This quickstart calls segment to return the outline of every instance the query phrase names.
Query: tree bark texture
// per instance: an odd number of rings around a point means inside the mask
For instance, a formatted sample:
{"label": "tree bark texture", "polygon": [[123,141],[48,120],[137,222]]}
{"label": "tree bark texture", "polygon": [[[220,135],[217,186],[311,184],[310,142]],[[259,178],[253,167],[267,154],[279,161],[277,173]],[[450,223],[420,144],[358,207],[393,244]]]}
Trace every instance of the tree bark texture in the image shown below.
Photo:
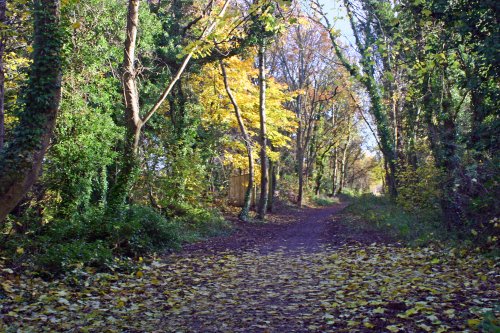
{"label": "tree bark texture", "polygon": [[25,110],[19,115],[19,124],[13,134],[13,138],[0,152],[0,221],[4,220],[7,215],[22,199],[36,181],[42,166],[42,162],[50,142],[55,125],[61,98],[61,66],[62,33],[60,26],[60,2],[55,0],[36,0],[34,4],[33,18],[34,18],[33,62],[30,68],[29,80],[26,91],[26,103]]}
{"label": "tree bark texture", "polygon": [[257,213],[259,219],[264,219],[266,214],[268,199],[268,185],[269,185],[267,147],[266,118],[266,75],[265,71],[266,61],[266,48],[263,42],[259,46],[258,58],[259,60],[259,104],[260,126],[260,139],[261,149],[260,153],[261,165],[261,174],[260,195]]}
{"label": "tree bark texture", "polygon": [[[5,38],[2,34],[0,37],[0,150],[3,148],[5,140],[5,78],[4,64],[5,42]],[[6,0],[0,0],[0,22],[4,27],[6,24]]]}
{"label": "tree bark texture", "polygon": [[122,80],[125,105],[125,122],[126,130],[124,144],[124,149],[119,171],[115,182],[109,191],[107,213],[112,214],[119,210],[120,206],[124,204],[127,195],[136,178],[138,166],[138,152],[141,130],[143,123],[140,117],[139,98],[136,80],[135,57],[135,53],[139,20],[139,0],[130,0],[128,6],[127,24],[123,67],[124,71]]}

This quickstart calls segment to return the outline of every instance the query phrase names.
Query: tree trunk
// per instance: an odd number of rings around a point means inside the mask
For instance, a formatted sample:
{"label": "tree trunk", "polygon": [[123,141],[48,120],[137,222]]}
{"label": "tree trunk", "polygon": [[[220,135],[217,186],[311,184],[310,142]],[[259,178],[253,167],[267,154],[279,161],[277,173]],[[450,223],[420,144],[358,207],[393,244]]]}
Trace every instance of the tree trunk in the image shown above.
{"label": "tree trunk", "polygon": [[269,181],[268,174],[267,140],[266,125],[266,75],[265,71],[266,61],[266,50],[265,43],[261,42],[259,46],[259,52],[258,56],[259,60],[259,104],[260,126],[260,138],[261,150],[260,154],[261,162],[261,173],[260,196],[257,214],[258,218],[263,220],[266,214],[268,198],[268,185]]}
{"label": "tree trunk", "polygon": [[337,182],[338,164],[338,160],[337,162],[338,156],[337,157],[338,151],[337,153],[338,149],[336,146],[334,149],[334,155],[333,160],[334,166],[333,164],[332,181],[332,196],[335,196],[337,193],[337,185],[336,187]]}
{"label": "tree trunk", "polygon": [[124,148],[120,169],[115,183],[109,191],[107,214],[113,214],[119,211],[125,202],[127,195],[132,187],[138,172],[139,163],[138,158],[138,150],[141,131],[143,123],[140,117],[139,99],[136,81],[135,58],[135,52],[139,19],[139,0],[129,0],[127,20],[126,35],[123,67],[124,71],[123,78],[123,90],[125,105],[125,122],[126,128]]}
{"label": "tree trunk", "polygon": [[316,173],[315,195],[317,196],[321,195],[320,194],[321,185],[324,173],[325,162],[324,161],[324,156],[321,156],[318,160],[317,175]]}
{"label": "tree trunk", "polygon": [[372,106],[372,111],[375,118],[381,146],[381,151],[386,164],[387,162],[386,174],[386,178],[389,194],[391,198],[397,198],[396,167],[396,157],[394,141],[389,130],[390,127],[388,121],[387,116],[384,111],[383,103],[376,85],[375,79],[372,77],[366,77],[364,80],[364,84],[368,91],[368,92]]}
{"label": "tree trunk", "polygon": [[302,96],[297,96],[297,105],[296,112],[298,120],[296,147],[297,170],[298,180],[297,207],[302,207],[303,200],[304,180],[304,147],[303,140],[304,142],[304,137],[302,117]]}
{"label": "tree trunk", "polygon": [[268,205],[268,212],[272,212],[274,211],[275,199],[275,194],[277,186],[277,163],[270,160],[269,164],[270,184],[269,184]]}
{"label": "tree trunk", "polygon": [[[459,167],[458,157],[456,155],[456,128],[453,116],[451,92],[446,88],[446,73],[444,73],[438,78],[433,78],[429,73],[423,81],[427,83],[422,86],[423,102],[428,133],[430,146],[435,162],[436,167],[444,172],[441,181],[441,186],[443,190],[440,202],[441,207],[445,224],[448,230],[458,227],[462,219],[463,214],[459,202],[458,192],[455,186],[456,174]],[[433,119],[437,116],[444,118],[442,126],[438,126]],[[435,112],[442,113],[436,115]]]}
{"label": "tree trunk", "polygon": [[222,60],[220,60],[220,65],[224,82],[225,88],[228,95],[233,106],[235,113],[239,126],[247,151],[247,155],[249,164],[249,180],[245,194],[243,206],[241,211],[239,215],[239,218],[244,221],[248,221],[249,217],[249,213],[252,201],[252,194],[254,186],[254,177],[255,179],[254,171],[255,167],[253,157],[253,149],[251,139],[247,131],[241,115],[241,111],[231,90],[229,85],[226,71],[225,66]]}
{"label": "tree trunk", "polygon": [[37,179],[42,165],[43,159],[50,142],[55,124],[61,98],[61,64],[62,34],[60,26],[60,3],[56,0],[35,0],[33,13],[34,21],[33,62],[31,66],[29,80],[26,91],[26,106],[24,111],[19,117],[19,124],[16,129],[12,140],[0,152],[0,221],[4,220],[7,215],[21,200]]}
{"label": "tree trunk", "polygon": [[[297,203],[298,207],[302,207],[303,200],[304,178],[304,151],[302,147],[302,143],[298,140],[297,141],[297,145],[298,145],[297,149],[298,175],[298,181],[299,185],[297,199]],[[301,131],[301,129],[299,129],[299,134]],[[299,122],[299,128],[300,126],[300,120]]]}
{"label": "tree trunk", "polygon": [[[0,36],[0,150],[3,148],[5,140],[5,107],[4,103],[5,99],[5,79],[4,64],[5,40],[5,36]],[[0,24],[6,26],[6,0],[0,0]]]}
{"label": "tree trunk", "polygon": [[[126,131],[123,156],[120,169],[116,178],[116,182],[111,188],[109,192],[108,204],[106,215],[112,214],[119,211],[125,200],[139,173],[139,159],[138,152],[140,135],[143,126],[159,109],[171,92],[177,81],[179,81],[189,62],[198,48],[194,48],[186,55],[169,84],[158,98],[152,108],[141,118],[140,114],[139,99],[139,93],[137,87],[135,61],[135,50],[137,42],[137,33],[139,21],[139,8],[140,0],[128,0],[128,9],[124,58],[123,91],[125,103],[125,117]],[[217,25],[218,20],[223,17],[231,1],[232,0],[226,0],[218,15],[212,20],[208,22],[199,39],[203,40],[210,35]]]}
{"label": "tree trunk", "polygon": [[342,156],[340,169],[339,180],[339,184],[337,193],[341,194],[344,187],[346,170],[346,163],[347,155],[348,143],[346,143],[342,152]]}

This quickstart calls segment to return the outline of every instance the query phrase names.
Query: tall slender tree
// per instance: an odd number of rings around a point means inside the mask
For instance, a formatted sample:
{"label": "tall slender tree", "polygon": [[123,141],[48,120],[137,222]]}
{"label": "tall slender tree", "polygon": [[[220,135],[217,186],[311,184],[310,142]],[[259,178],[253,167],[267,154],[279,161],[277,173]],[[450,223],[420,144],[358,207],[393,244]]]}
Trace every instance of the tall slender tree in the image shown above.
{"label": "tall slender tree", "polygon": [[260,189],[260,195],[257,213],[259,219],[264,219],[266,214],[268,201],[269,171],[269,162],[267,154],[267,141],[266,118],[266,41],[262,40],[259,44],[258,56],[259,78],[259,105],[260,127],[260,131],[259,135],[260,141],[261,176]]}
{"label": "tall slender tree", "polygon": [[244,123],[240,108],[232,91],[230,87],[226,70],[226,66],[222,60],[220,60],[220,65],[224,82],[224,85],[228,96],[234,109],[235,113],[241,133],[247,152],[249,167],[249,179],[246,190],[242,209],[239,215],[239,218],[244,221],[247,221],[249,217],[249,213],[252,201],[252,195],[254,187],[255,173],[255,169],[253,155],[253,147],[251,138],[248,132]]}

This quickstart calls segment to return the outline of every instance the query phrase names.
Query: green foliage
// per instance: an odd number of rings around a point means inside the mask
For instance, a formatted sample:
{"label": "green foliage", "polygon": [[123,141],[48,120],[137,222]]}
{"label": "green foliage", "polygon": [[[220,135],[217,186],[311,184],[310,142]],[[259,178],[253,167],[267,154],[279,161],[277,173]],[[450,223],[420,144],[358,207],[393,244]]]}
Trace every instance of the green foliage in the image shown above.
{"label": "green foliage", "polygon": [[182,235],[180,229],[181,227],[179,223],[169,221],[163,216],[151,208],[142,206],[131,206],[127,211],[124,219],[115,221],[107,225],[111,245],[114,244],[115,252],[132,256],[138,256],[143,255],[164,249],[174,249],[179,247]]}
{"label": "green foliage", "polygon": [[433,161],[426,161],[426,163],[416,168],[416,170],[409,166],[398,171],[398,188],[399,192],[396,202],[407,211],[410,213],[416,213],[423,209],[431,211],[439,211],[440,198],[442,195],[440,188],[440,183],[442,176],[442,172],[434,166]]}
{"label": "green foliage", "polygon": [[356,197],[351,197],[352,202],[347,209],[348,212],[357,216],[368,223],[368,227],[385,231],[397,238],[411,245],[424,245],[437,239],[449,241],[457,236],[447,232],[442,226],[439,214],[434,211],[418,211],[408,212],[388,198],[371,194],[363,194]]}
{"label": "green foliage", "polygon": [[339,199],[337,198],[327,197],[323,196],[319,195],[321,196],[313,196],[311,200],[315,206],[330,206],[334,204],[339,202]]}
{"label": "green foliage", "polygon": [[85,215],[96,207],[104,207],[109,181],[108,170],[114,163],[118,155],[115,149],[123,135],[123,130],[115,120],[122,107],[121,82],[112,71],[119,67],[123,56],[122,43],[123,28],[122,23],[125,18],[125,10],[121,5],[113,1],[99,1],[93,0],[89,3],[77,2],[68,3],[64,8],[65,18],[72,23],[71,39],[73,43],[67,43],[67,63],[64,69],[63,92],[61,108],[51,148],[48,152],[44,166],[42,182],[45,191],[40,203],[44,207],[42,219],[46,224],[56,220],[69,220],[78,219],[77,215]]}
{"label": "green foliage", "polygon": [[198,208],[190,206],[184,205],[177,209],[181,209],[185,212],[174,217],[173,216],[173,221],[179,225],[182,229],[182,233],[183,241],[190,242],[202,239],[207,237],[220,236],[229,233],[231,229],[231,225],[222,217],[218,211],[212,209],[212,210],[199,207]]}
{"label": "green foliage", "polygon": [[52,274],[57,274],[78,266],[91,266],[101,270],[111,268],[113,255],[135,257],[166,249],[177,249],[183,238],[180,224],[168,220],[163,216],[151,208],[142,206],[130,206],[123,215],[123,219],[104,221],[102,209],[87,210],[86,215],[81,215],[70,220],[61,220],[52,222],[38,231],[36,237],[24,245],[28,252],[35,255],[35,260],[40,269]]}
{"label": "green foliage", "polygon": [[113,257],[111,249],[108,248],[105,243],[101,241],[89,242],[85,240],[76,240],[69,243],[53,244],[46,249],[43,254],[39,255],[36,259],[36,262],[42,272],[45,272],[51,275],[70,270],[84,265],[101,269],[106,268],[112,261]]}
{"label": "green foliage", "polygon": [[496,333],[500,332],[500,321],[498,317],[496,316],[494,311],[498,312],[500,310],[500,306],[496,304],[495,308],[485,313],[484,316],[478,326],[478,328],[480,328],[482,332],[489,333]]}
{"label": "green foliage", "polygon": [[63,104],[63,109],[58,122],[54,144],[48,155],[42,180],[46,187],[44,218],[47,222],[53,217],[70,217],[75,214],[82,213],[92,205],[104,205],[108,184],[106,169],[114,163],[117,154],[114,148],[122,135],[122,130],[113,121],[109,111],[105,112],[95,109],[90,109],[77,94],[66,98]]}

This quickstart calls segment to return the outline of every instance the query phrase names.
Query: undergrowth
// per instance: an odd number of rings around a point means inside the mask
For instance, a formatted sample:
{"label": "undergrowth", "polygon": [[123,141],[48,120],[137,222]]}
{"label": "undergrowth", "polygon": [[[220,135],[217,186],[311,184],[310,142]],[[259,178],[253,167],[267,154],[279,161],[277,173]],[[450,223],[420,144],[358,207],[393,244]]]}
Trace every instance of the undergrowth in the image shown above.
{"label": "undergrowth", "polygon": [[56,220],[47,224],[32,228],[24,233],[10,234],[0,246],[0,254],[10,262],[10,266],[20,268],[34,268],[43,275],[52,276],[82,268],[103,271],[126,270],[134,266],[134,259],[159,253],[179,249],[182,244],[193,242],[209,237],[229,232],[231,226],[218,212],[201,208],[185,207],[181,214],[177,211],[175,216],[168,216],[148,207],[137,205],[132,205],[116,219],[105,219],[102,211],[98,210],[67,220]]}
{"label": "undergrowth", "polygon": [[336,197],[329,197],[321,195],[317,196],[315,195],[309,200],[316,206],[321,206],[319,207],[326,206],[330,206],[339,202],[339,199]]}
{"label": "undergrowth", "polygon": [[359,224],[358,227],[365,228],[370,228],[382,231],[395,238],[409,245],[416,246],[421,246],[437,242],[449,242],[453,243],[457,241],[457,235],[446,231],[443,227],[439,213],[433,210],[422,210],[418,212],[408,212],[385,196],[376,196],[372,194],[364,194],[360,195],[345,195],[351,203],[345,211],[358,217],[367,225]]}

